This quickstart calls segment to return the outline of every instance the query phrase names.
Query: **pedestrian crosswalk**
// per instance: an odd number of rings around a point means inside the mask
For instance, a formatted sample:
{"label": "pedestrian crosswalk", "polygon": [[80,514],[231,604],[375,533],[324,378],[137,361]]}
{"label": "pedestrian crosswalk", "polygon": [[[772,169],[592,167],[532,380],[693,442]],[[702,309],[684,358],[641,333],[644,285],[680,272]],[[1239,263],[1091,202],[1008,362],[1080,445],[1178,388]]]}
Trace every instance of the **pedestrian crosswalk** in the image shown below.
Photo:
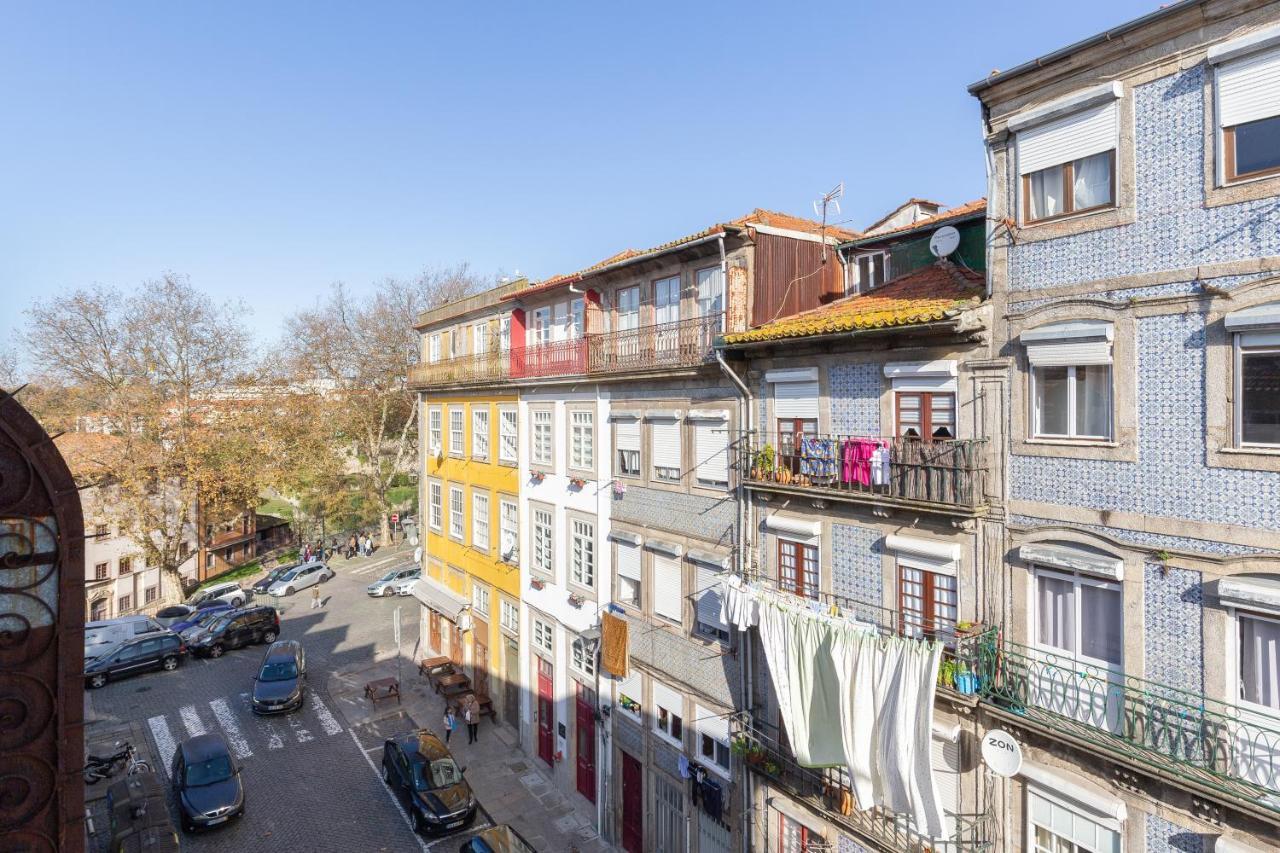
{"label": "pedestrian crosswalk", "polygon": [[162,768],[167,774],[180,740],[217,731],[224,736],[235,758],[240,761],[254,757],[255,751],[271,751],[285,749],[287,745],[301,746],[315,741],[318,735],[313,733],[310,727],[315,726],[324,738],[342,733],[344,727],[318,694],[310,692],[304,708],[298,712],[279,716],[264,717],[253,714],[250,693],[240,693],[237,702],[223,696],[202,704],[188,704],[177,709],[176,713],[155,715],[147,719],[147,726]]}
{"label": "pedestrian crosswalk", "polygon": [[367,576],[374,575],[379,576],[394,567],[409,566],[413,565],[413,555],[409,553],[398,553],[379,558],[375,558],[370,562],[348,570],[344,568],[340,569],[343,574],[354,576]]}

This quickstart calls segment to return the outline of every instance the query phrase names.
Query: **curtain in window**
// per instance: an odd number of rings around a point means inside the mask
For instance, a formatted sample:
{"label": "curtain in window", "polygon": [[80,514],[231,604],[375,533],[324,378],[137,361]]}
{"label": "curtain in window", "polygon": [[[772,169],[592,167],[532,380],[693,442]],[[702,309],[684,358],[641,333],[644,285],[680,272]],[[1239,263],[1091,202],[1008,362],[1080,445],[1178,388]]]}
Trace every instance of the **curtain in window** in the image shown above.
{"label": "curtain in window", "polygon": [[1239,620],[1241,644],[1241,683],[1242,697],[1245,701],[1275,709],[1280,710],[1280,623],[1241,616]]}
{"label": "curtain in window", "polygon": [[1111,203],[1111,155],[1109,151],[1074,161],[1073,168],[1074,172],[1073,193],[1075,211]]}
{"label": "curtain in window", "polygon": [[1045,435],[1069,435],[1070,390],[1068,379],[1069,367],[1036,367],[1037,410],[1039,415],[1038,434]]}
{"label": "curtain in window", "polygon": [[1110,436],[1109,421],[1110,393],[1110,367],[1105,365],[1088,365],[1075,367],[1076,395],[1076,434],[1082,436],[1105,437]]}
{"label": "curtain in window", "polygon": [[1043,576],[1038,578],[1038,643],[1072,653],[1075,648],[1074,623],[1074,599],[1073,584],[1068,580]]}
{"label": "curtain in window", "polygon": [[1084,657],[1116,664],[1121,663],[1123,642],[1122,633],[1122,596],[1119,588],[1106,588],[1081,584],[1081,652]]}
{"label": "curtain in window", "polygon": [[1029,176],[1029,186],[1031,210],[1031,219],[1041,219],[1060,214],[1063,210],[1063,166],[1054,166],[1034,173]]}
{"label": "curtain in window", "polygon": [[1243,352],[1241,358],[1241,440],[1250,444],[1280,444],[1280,352]]}

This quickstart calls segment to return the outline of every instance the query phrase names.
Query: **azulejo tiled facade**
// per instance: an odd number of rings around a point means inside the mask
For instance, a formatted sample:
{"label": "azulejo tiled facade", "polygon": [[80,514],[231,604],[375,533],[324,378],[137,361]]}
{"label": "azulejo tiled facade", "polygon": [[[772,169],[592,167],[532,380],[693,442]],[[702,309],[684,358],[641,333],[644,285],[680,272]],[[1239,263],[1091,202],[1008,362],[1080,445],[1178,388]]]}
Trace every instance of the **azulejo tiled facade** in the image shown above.
{"label": "azulejo tiled facade", "polygon": [[832,581],[835,594],[863,602],[878,603],[883,600],[883,586],[881,562],[883,536],[878,530],[857,525],[832,523]]}
{"label": "azulejo tiled facade", "polygon": [[1144,673],[1149,680],[1197,693],[1204,690],[1204,658],[1202,636],[1202,576],[1200,572],[1149,562],[1144,564],[1144,635],[1147,662]]}
{"label": "azulejo tiled facade", "polygon": [[1265,549],[1211,540],[1168,535],[1124,528],[1064,522],[1048,518],[1019,515],[1011,515],[1008,519],[1010,524],[1029,527],[1058,526],[1087,531],[1130,544],[1155,550],[1180,550],[1220,556],[1235,556],[1271,554],[1280,554],[1280,549],[1270,551]]}
{"label": "azulejo tiled facade", "polygon": [[1147,853],[1205,853],[1205,836],[1153,814],[1146,814],[1145,819],[1145,837]]}
{"label": "azulejo tiled facade", "polygon": [[880,414],[880,401],[883,383],[880,366],[876,364],[858,363],[832,365],[829,372],[832,421],[832,431],[838,434],[873,437],[881,435]]}

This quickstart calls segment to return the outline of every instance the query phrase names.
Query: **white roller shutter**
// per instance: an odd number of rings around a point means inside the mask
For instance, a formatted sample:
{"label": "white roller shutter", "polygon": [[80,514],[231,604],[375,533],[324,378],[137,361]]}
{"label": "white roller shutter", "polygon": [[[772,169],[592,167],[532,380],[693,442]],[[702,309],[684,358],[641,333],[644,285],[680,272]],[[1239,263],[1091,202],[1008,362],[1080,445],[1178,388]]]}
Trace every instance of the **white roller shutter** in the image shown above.
{"label": "white roller shutter", "polygon": [[653,566],[654,610],[656,614],[672,619],[678,622],[682,621],[682,590],[680,560],[663,554],[654,553]]}
{"label": "white roller shutter", "polygon": [[958,743],[935,736],[931,738],[931,753],[933,768],[933,775],[944,815],[944,838],[954,838],[956,830],[956,815],[960,810],[960,787],[961,773],[960,748]]}
{"label": "white roller shutter", "polygon": [[1114,331],[1111,322],[1083,320],[1050,324],[1026,331],[1019,338],[1026,348],[1029,362],[1035,366],[1108,365],[1112,363],[1112,340]]}
{"label": "white roller shutter", "polygon": [[641,558],[641,550],[639,546],[618,541],[617,546],[617,572],[619,576],[628,578],[639,582],[641,578],[642,567]]}
{"label": "white roller shutter", "polygon": [[727,632],[730,627],[721,619],[721,603],[720,582],[724,573],[699,562],[696,566],[696,578],[695,595],[697,618],[698,622]]}
{"label": "white roller shutter", "polygon": [[652,462],[653,467],[681,469],[681,421],[662,419],[651,422]]}
{"label": "white roller shutter", "polygon": [[1019,174],[1027,174],[1116,148],[1118,137],[1118,101],[1112,101],[1018,132],[1016,136]]}
{"label": "white roller shutter", "polygon": [[695,455],[697,468],[696,475],[699,480],[711,483],[728,483],[728,430],[725,422],[709,421],[695,423]]}
{"label": "white roller shutter", "polygon": [[1221,127],[1228,127],[1280,115],[1280,50],[1272,50],[1248,56],[1222,65],[1217,70],[1218,118]]}
{"label": "white roller shutter", "polygon": [[616,429],[616,445],[618,450],[637,451],[641,449],[641,427],[639,419],[621,419],[615,421]]}
{"label": "white roller shutter", "polygon": [[817,419],[819,407],[819,386],[817,381],[805,381],[801,382],[779,382],[774,384],[774,399],[775,417],[781,419],[803,418],[808,419]]}
{"label": "white roller shutter", "polygon": [[683,708],[683,697],[679,692],[655,680],[652,684],[652,689],[654,713],[656,719],[656,710],[659,705],[684,719],[685,715]]}
{"label": "white roller shutter", "polygon": [[641,673],[632,666],[631,673],[627,678],[617,682],[615,690],[615,698],[620,709],[638,719],[640,715],[638,709],[643,703]]}

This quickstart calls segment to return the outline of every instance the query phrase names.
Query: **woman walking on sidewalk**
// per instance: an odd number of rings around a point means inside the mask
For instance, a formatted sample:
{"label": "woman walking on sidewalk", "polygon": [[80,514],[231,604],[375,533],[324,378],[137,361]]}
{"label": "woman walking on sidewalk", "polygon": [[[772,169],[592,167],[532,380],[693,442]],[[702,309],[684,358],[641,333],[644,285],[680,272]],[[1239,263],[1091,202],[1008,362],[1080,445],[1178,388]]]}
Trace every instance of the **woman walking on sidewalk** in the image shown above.
{"label": "woman walking on sidewalk", "polygon": [[467,726],[468,736],[468,743],[471,744],[478,742],[478,718],[476,712],[474,703],[468,703],[464,711],[464,718]]}

